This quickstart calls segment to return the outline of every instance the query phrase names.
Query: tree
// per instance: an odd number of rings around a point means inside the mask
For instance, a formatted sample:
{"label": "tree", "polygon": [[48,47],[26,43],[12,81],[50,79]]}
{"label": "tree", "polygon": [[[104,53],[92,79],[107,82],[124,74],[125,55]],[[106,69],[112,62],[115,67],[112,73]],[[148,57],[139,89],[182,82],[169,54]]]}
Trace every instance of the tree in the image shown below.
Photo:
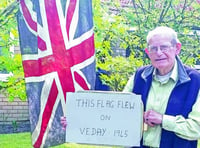
{"label": "tree", "polygon": [[[172,27],[177,33],[178,31],[179,38],[182,44],[182,51],[180,56],[184,63],[191,65],[194,65],[200,58],[200,44],[199,35],[196,29],[200,25],[199,18],[200,5],[198,1],[192,0],[147,0],[143,1],[139,0],[132,0],[132,4],[127,7],[122,6],[124,0],[113,0],[107,3],[108,2],[101,3],[100,0],[93,1],[94,5],[94,12],[95,34],[95,41],[97,60],[97,66],[111,72],[110,75],[102,75],[101,77],[103,82],[108,85],[114,90],[120,91],[122,89],[131,73],[134,73],[135,69],[139,66],[150,63],[147,57],[143,51],[146,46],[146,37],[148,32],[157,26],[161,26],[162,25]],[[124,49],[129,48],[131,52],[131,56],[127,58],[112,57],[112,44],[117,44],[115,43],[120,43],[120,47],[123,47]],[[124,63],[127,63],[127,67],[123,66]],[[130,0],[125,1],[130,4]],[[117,78],[119,74],[121,79]],[[134,28],[134,30],[130,30],[130,28]]]}
{"label": "tree", "polygon": [[18,4],[16,1],[12,0],[8,1],[9,0],[1,0],[0,9],[0,50],[1,52],[0,57],[1,55],[0,62],[0,72],[3,73],[10,73],[10,75],[7,79],[6,81],[1,81],[0,83],[0,87],[1,93],[4,93],[9,99],[11,101],[15,98],[21,98],[19,99],[24,100],[26,99],[25,86],[24,75],[22,66],[22,62],[21,55],[19,54],[14,54],[14,50],[10,50],[15,46],[19,46],[18,35],[17,29],[16,14],[18,10]]}
{"label": "tree", "polygon": [[191,65],[195,64],[197,60],[199,60],[200,43],[199,39],[199,35],[195,29],[195,27],[199,27],[200,26],[200,22],[195,20],[200,20],[199,10],[200,12],[200,5],[197,1],[193,0],[163,0],[157,1],[147,0],[145,3],[140,0],[133,0],[133,7],[134,5],[133,13],[129,13],[129,19],[133,20],[130,24],[138,27],[135,33],[140,39],[142,46],[145,47],[145,36],[147,35],[147,31],[161,25],[168,26],[174,28],[177,33],[182,44],[182,51],[180,56],[184,62],[185,63]]}
{"label": "tree", "polygon": [[[119,1],[115,1],[111,4],[112,3],[103,3],[99,0],[94,0],[93,3],[94,18],[95,34],[95,43],[97,67],[105,70],[109,72],[109,75],[103,74],[100,76],[103,83],[109,86],[110,86],[111,90],[118,91],[122,90],[127,81],[129,77],[137,67],[143,65],[143,61],[140,56],[136,56],[134,51],[131,55],[131,56],[127,58],[121,56],[113,57],[113,50],[115,47],[115,45],[119,43],[119,47],[126,49],[126,48],[130,47],[131,43],[131,40],[129,40],[129,26],[127,23],[127,19],[124,13],[118,12],[122,10],[121,9],[119,3]],[[133,40],[134,43],[137,40]],[[109,10],[112,9],[111,11]]]}

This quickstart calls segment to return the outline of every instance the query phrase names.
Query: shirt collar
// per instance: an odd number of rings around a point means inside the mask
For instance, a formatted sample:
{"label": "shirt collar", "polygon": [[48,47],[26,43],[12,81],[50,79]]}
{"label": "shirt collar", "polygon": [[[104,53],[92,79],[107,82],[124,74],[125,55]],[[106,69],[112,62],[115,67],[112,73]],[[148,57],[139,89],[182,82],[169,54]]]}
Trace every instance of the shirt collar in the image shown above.
{"label": "shirt collar", "polygon": [[163,76],[162,80],[161,77],[159,77],[156,73],[156,68],[153,68],[153,76],[154,80],[159,81],[164,84],[165,83],[167,83],[169,79],[171,79],[175,82],[177,82],[178,78],[178,70],[177,61],[175,58],[174,66],[171,72],[170,71],[167,75]]}
{"label": "shirt collar", "polygon": [[[175,73],[173,70],[172,73],[172,78],[177,81],[178,81],[178,84],[177,85],[188,82],[189,80],[190,82],[190,78],[185,70],[183,65],[178,56],[176,56],[176,59],[174,67]],[[142,73],[141,76],[146,82],[148,76],[152,75],[154,71],[155,68],[151,65],[149,67],[148,65]]]}
{"label": "shirt collar", "polygon": [[178,79],[178,71],[177,60],[175,58],[175,62],[174,67],[171,74],[170,78],[174,80],[176,82]]}
{"label": "shirt collar", "polygon": [[[178,73],[177,60],[175,59],[174,67],[173,67],[172,71],[167,74],[166,77],[168,77],[167,81],[171,78],[175,83],[178,79]],[[156,81],[160,81],[157,75],[156,74],[156,68],[154,68],[153,73],[153,77]],[[170,77],[167,76],[168,74],[169,76]]]}

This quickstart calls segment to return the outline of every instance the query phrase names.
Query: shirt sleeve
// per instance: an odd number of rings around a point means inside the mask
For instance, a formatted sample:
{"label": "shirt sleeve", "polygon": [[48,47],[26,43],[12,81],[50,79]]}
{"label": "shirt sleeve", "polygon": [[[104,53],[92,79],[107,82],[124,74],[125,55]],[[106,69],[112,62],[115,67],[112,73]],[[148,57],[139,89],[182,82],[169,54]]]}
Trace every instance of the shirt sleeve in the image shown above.
{"label": "shirt sleeve", "polygon": [[125,87],[124,86],[123,92],[132,92],[133,88],[134,75],[132,75],[129,79]]}
{"label": "shirt sleeve", "polygon": [[175,116],[167,115],[163,115],[162,128],[169,131],[175,132],[176,135],[184,139],[191,140],[196,140],[200,138],[200,91],[199,91],[197,100],[193,106],[192,110],[189,114],[188,118],[186,120],[183,116],[179,115]]}

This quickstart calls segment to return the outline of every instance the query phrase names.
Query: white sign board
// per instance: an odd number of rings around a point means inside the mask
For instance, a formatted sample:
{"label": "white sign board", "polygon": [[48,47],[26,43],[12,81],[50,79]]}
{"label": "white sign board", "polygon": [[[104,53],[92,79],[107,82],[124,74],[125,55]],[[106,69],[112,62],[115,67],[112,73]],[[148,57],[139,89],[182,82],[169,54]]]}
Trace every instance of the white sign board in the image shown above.
{"label": "white sign board", "polygon": [[84,91],[86,92],[67,93],[66,112],[67,125],[66,132],[66,142],[78,143],[100,145],[127,146],[139,146],[142,134],[143,116],[143,106],[141,101],[141,97],[132,93],[120,93],[112,92],[104,91],[106,92]]}

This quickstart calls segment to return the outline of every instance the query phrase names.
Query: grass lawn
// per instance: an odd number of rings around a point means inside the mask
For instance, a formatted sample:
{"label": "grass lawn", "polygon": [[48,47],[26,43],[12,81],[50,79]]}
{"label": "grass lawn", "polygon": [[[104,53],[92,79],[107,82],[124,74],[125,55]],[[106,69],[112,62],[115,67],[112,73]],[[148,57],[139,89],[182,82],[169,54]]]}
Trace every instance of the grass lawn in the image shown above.
{"label": "grass lawn", "polygon": [[[31,137],[30,133],[26,132],[28,133],[24,133],[8,134],[0,134],[0,148],[32,148],[31,141]],[[96,146],[83,145],[75,144],[63,144],[58,146],[52,147],[50,148],[115,148],[113,147]],[[198,144],[198,148],[200,148],[200,141]]]}
{"label": "grass lawn", "polygon": [[[31,142],[31,137],[30,133],[26,132],[28,133],[24,133],[8,134],[0,134],[0,148],[33,148]],[[50,148],[115,148],[113,147],[96,146],[83,145],[75,144],[63,144],[58,146],[52,147]]]}

